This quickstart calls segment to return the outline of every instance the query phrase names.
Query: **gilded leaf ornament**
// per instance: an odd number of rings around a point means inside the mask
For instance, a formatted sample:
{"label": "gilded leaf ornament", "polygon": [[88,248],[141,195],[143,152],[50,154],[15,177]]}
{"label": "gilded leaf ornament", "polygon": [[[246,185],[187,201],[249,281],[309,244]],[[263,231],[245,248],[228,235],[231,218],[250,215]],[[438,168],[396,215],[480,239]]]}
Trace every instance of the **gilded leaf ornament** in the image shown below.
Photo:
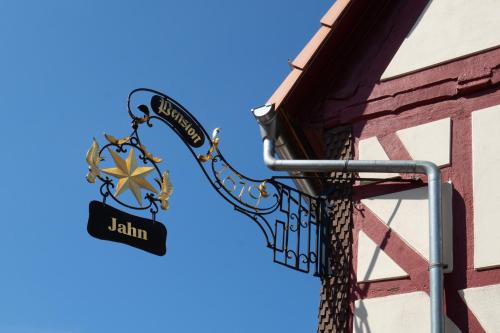
{"label": "gilded leaf ornament", "polygon": [[104,133],[105,138],[112,144],[117,145],[122,145],[130,141],[130,137],[129,136],[119,139],[118,139],[113,136],[109,134]]}
{"label": "gilded leaf ornament", "polygon": [[162,161],[162,159],[158,157],[153,156],[153,154],[148,151],[146,147],[142,144],[140,144],[140,148],[142,151],[145,157],[151,161],[155,163],[161,163]]}
{"label": "gilded leaf ornament", "polygon": [[206,162],[214,158],[213,153],[216,150],[218,150],[218,144],[220,140],[218,136],[219,131],[220,133],[220,128],[215,128],[213,131],[211,140],[212,144],[209,149],[207,153],[207,154],[198,156],[198,160],[202,162]]}

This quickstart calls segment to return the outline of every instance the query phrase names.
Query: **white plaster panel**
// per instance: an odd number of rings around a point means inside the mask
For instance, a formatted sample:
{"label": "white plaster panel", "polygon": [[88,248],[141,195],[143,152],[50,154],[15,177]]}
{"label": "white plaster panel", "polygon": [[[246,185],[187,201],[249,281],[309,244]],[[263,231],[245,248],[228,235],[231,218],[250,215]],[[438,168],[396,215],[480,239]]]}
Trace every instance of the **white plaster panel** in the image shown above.
{"label": "white plaster panel", "polygon": [[[385,224],[400,236],[405,242],[425,259],[429,261],[429,228],[428,191],[427,186],[418,188],[364,199],[360,201],[381,220]],[[443,263],[449,266],[443,270],[446,272],[451,272],[453,268],[452,223],[452,187],[451,183],[442,183],[442,211],[443,233]]]}
{"label": "white plaster panel", "polygon": [[[389,160],[389,158],[382,146],[376,137],[371,137],[359,141],[358,149],[359,151],[358,155],[360,160]],[[388,178],[400,176],[396,173],[373,173],[365,172],[363,173],[359,173],[360,177],[365,178]]]}
{"label": "white plaster panel", "polygon": [[[430,300],[428,295],[423,292],[415,292],[403,294],[359,300],[355,301],[354,320],[354,333],[379,333],[396,332],[415,333],[430,332]],[[445,317],[445,332],[450,333],[461,332],[458,328],[449,318]]]}
{"label": "white plaster panel", "polygon": [[483,328],[487,332],[500,332],[500,284],[482,287],[472,288],[457,291],[475,316]]}
{"label": "white plaster panel", "polygon": [[356,272],[358,282],[362,282],[382,280],[405,277],[409,274],[405,271],[395,262],[372,240],[361,230],[358,235],[357,269]]}
{"label": "white plaster panel", "polygon": [[451,136],[450,132],[451,128],[451,118],[446,118],[444,119],[409,128],[397,131],[396,133],[413,160],[421,160],[430,161],[441,167],[450,164],[450,152]]}
{"label": "white plaster panel", "polygon": [[500,202],[500,179],[498,175],[500,167],[500,131],[498,127],[500,123],[500,105],[495,106],[476,111],[472,113],[472,143],[473,173],[474,235],[474,268],[483,268],[500,265],[500,221],[498,217],[498,206]]}
{"label": "white plaster panel", "polygon": [[496,0],[431,0],[417,22],[403,42],[383,74],[381,79],[385,79],[411,72],[500,45],[500,21],[499,17],[500,9],[500,1]]}

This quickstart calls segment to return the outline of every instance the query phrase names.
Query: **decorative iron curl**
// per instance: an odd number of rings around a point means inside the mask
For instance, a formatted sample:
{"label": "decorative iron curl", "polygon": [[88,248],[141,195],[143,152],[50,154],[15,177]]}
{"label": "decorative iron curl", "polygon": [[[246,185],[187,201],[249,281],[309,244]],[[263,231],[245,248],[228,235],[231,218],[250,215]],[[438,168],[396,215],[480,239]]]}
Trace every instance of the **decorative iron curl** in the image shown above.
{"label": "decorative iron curl", "polygon": [[[217,189],[225,192],[231,199],[235,201],[240,208],[249,212],[255,212],[261,214],[269,214],[275,211],[279,206],[281,188],[279,183],[273,180],[258,180],[245,176],[240,173],[230,165],[217,148],[217,155],[214,156],[211,161],[211,170],[214,178],[209,180],[217,185]],[[242,199],[245,194],[260,203],[262,199],[269,201],[274,200],[270,203],[263,207],[253,205]],[[264,197],[257,187],[264,183],[272,188],[270,196]],[[216,164],[220,162],[223,166],[224,171],[228,169],[231,173],[222,179],[220,170],[216,170]],[[228,189],[224,182],[228,179],[231,179],[234,185],[232,190]],[[252,188],[256,189],[259,193],[257,197],[252,196],[251,191]],[[234,193],[238,188],[238,184],[243,185],[240,189],[240,193],[237,197]],[[233,177],[239,178],[234,180]],[[241,182],[235,182],[238,180]]]}
{"label": "decorative iron curl", "polygon": [[309,262],[312,263],[316,263],[317,261],[317,254],[313,252],[309,252]]}
{"label": "decorative iron curl", "polygon": [[302,263],[306,264],[311,262],[309,255],[304,254],[300,254],[299,256],[299,260],[300,260],[300,258]]}
{"label": "decorative iron curl", "polygon": [[[193,115],[179,103],[170,97],[156,90],[145,88],[134,89],[129,95],[127,102],[127,111],[132,120],[133,134],[129,144],[142,151],[138,131],[142,127],[152,128],[156,122],[162,123],[172,130],[183,142],[216,192],[237,211],[245,215],[257,224],[264,235],[267,247],[274,251],[274,262],[305,273],[313,269],[315,275],[323,274],[324,269],[319,262],[323,255],[320,251],[323,234],[323,215],[319,203],[322,199],[301,192],[277,180],[284,177],[274,177],[267,179],[255,179],[245,176],[234,168],[224,157],[219,148],[218,130],[211,136]],[[199,136],[203,137],[198,145],[191,137],[187,136],[187,125],[182,126],[181,121],[188,120]],[[150,196],[148,198],[156,210],[153,215],[157,212],[156,199]],[[143,152],[141,159],[145,163],[149,162]],[[182,116],[174,119],[173,112]],[[161,107],[157,104],[159,97],[163,98],[160,103]],[[167,103],[169,109],[163,109]],[[274,216],[274,225],[270,222]],[[159,171],[155,163],[152,165]],[[168,114],[164,110],[170,110]]]}
{"label": "decorative iron curl", "polygon": [[[199,156],[206,152],[214,143],[203,126],[198,122],[194,116],[179,103],[170,97],[156,90],[145,88],[139,88],[134,90],[129,94],[127,104],[127,110],[129,115],[132,119],[132,126],[136,134],[141,125],[145,124],[149,127],[153,127],[153,121],[158,121],[168,126],[178,135],[189,150],[195,159],[214,189],[228,202],[239,209],[237,211],[244,211],[250,214],[269,214],[278,209],[280,202],[281,183],[273,179],[265,179],[259,180],[244,176],[235,169],[223,156],[217,146],[215,149],[215,154],[211,159],[210,168],[204,163],[199,160]],[[188,144],[177,128],[163,118],[152,114],[148,107],[144,104],[137,105],[137,109],[144,113],[144,116],[138,116],[133,112],[132,102],[134,95],[138,93],[147,93],[161,96],[171,102],[189,116],[190,118],[203,133],[206,139],[205,144],[201,147],[195,148]],[[227,167],[233,175],[244,181],[247,185],[243,192],[247,195],[251,196],[248,191],[264,183],[269,186],[271,194],[267,197],[263,197],[259,202],[274,200],[263,208],[250,204],[248,201],[242,200],[242,196],[237,196],[224,185],[224,179],[220,177],[220,170],[216,170],[216,164],[219,162]]]}
{"label": "decorative iron curl", "polygon": [[150,209],[150,211],[154,216],[159,211],[156,203],[157,199],[150,193],[146,194],[144,198],[148,200],[149,204],[145,206],[138,206],[140,207],[130,205],[117,198],[112,192],[115,186],[112,180],[108,177],[104,177],[98,176],[103,182],[100,187],[100,192],[103,198],[103,202],[106,202],[107,197],[111,197],[114,201],[121,205],[131,209],[140,210],[145,210]]}
{"label": "decorative iron curl", "polygon": [[[161,201],[155,197],[153,193],[146,193],[144,197],[147,200],[148,204],[141,206],[136,206],[126,203],[113,194],[113,192],[115,185],[112,179],[107,176],[104,177],[99,175],[97,177],[102,183],[100,187],[100,193],[102,196],[104,203],[108,197],[109,197],[119,204],[130,209],[137,210],[148,210],[152,215],[152,220],[156,222],[156,216],[159,211],[159,207],[157,203]],[[108,148],[114,149],[118,153],[127,153],[129,149],[137,149],[140,153],[138,157],[144,164],[151,164],[161,180],[161,172],[156,162],[148,158],[145,151],[141,148],[141,143],[136,129],[130,134],[128,142],[120,144],[112,143],[108,143],[101,148],[99,152],[99,156],[103,156],[105,150]]]}
{"label": "decorative iron curl", "polygon": [[298,259],[297,253],[295,251],[288,249],[286,249],[286,255],[288,259],[292,259],[297,261]]}

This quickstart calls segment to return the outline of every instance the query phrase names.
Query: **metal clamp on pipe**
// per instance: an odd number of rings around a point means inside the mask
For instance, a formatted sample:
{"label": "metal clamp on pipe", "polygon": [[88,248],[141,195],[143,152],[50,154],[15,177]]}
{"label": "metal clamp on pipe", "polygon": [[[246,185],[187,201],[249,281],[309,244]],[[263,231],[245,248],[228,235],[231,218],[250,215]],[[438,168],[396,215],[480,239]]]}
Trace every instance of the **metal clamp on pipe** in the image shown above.
{"label": "metal clamp on pipe", "polygon": [[443,282],[442,241],[441,206],[441,176],[439,168],[433,163],[428,161],[398,160],[302,160],[286,159],[275,159],[275,143],[277,138],[278,126],[274,105],[265,105],[251,110],[259,125],[263,141],[263,157],[265,165],[274,171],[324,172],[361,172],[384,173],[414,173],[425,174],[428,179],[429,223],[429,242],[430,246],[429,277],[431,312],[431,333],[444,333]]}

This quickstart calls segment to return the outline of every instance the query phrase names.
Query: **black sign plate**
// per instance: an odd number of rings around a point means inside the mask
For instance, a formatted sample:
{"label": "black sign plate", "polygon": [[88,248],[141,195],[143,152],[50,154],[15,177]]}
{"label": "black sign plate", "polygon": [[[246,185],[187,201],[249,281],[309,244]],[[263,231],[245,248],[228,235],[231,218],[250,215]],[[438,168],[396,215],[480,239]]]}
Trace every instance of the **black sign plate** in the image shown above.
{"label": "black sign plate", "polygon": [[154,112],[173,126],[186,142],[193,147],[201,147],[205,140],[205,136],[201,127],[184,109],[184,108],[174,101],[158,95],[154,95],[151,99],[151,106]]}
{"label": "black sign plate", "polygon": [[164,225],[157,221],[135,216],[121,211],[115,208],[98,201],[92,201],[89,205],[89,217],[87,229],[89,234],[95,238],[117,242],[129,245],[153,254],[161,256],[165,255],[166,251],[166,241],[167,231]]}

